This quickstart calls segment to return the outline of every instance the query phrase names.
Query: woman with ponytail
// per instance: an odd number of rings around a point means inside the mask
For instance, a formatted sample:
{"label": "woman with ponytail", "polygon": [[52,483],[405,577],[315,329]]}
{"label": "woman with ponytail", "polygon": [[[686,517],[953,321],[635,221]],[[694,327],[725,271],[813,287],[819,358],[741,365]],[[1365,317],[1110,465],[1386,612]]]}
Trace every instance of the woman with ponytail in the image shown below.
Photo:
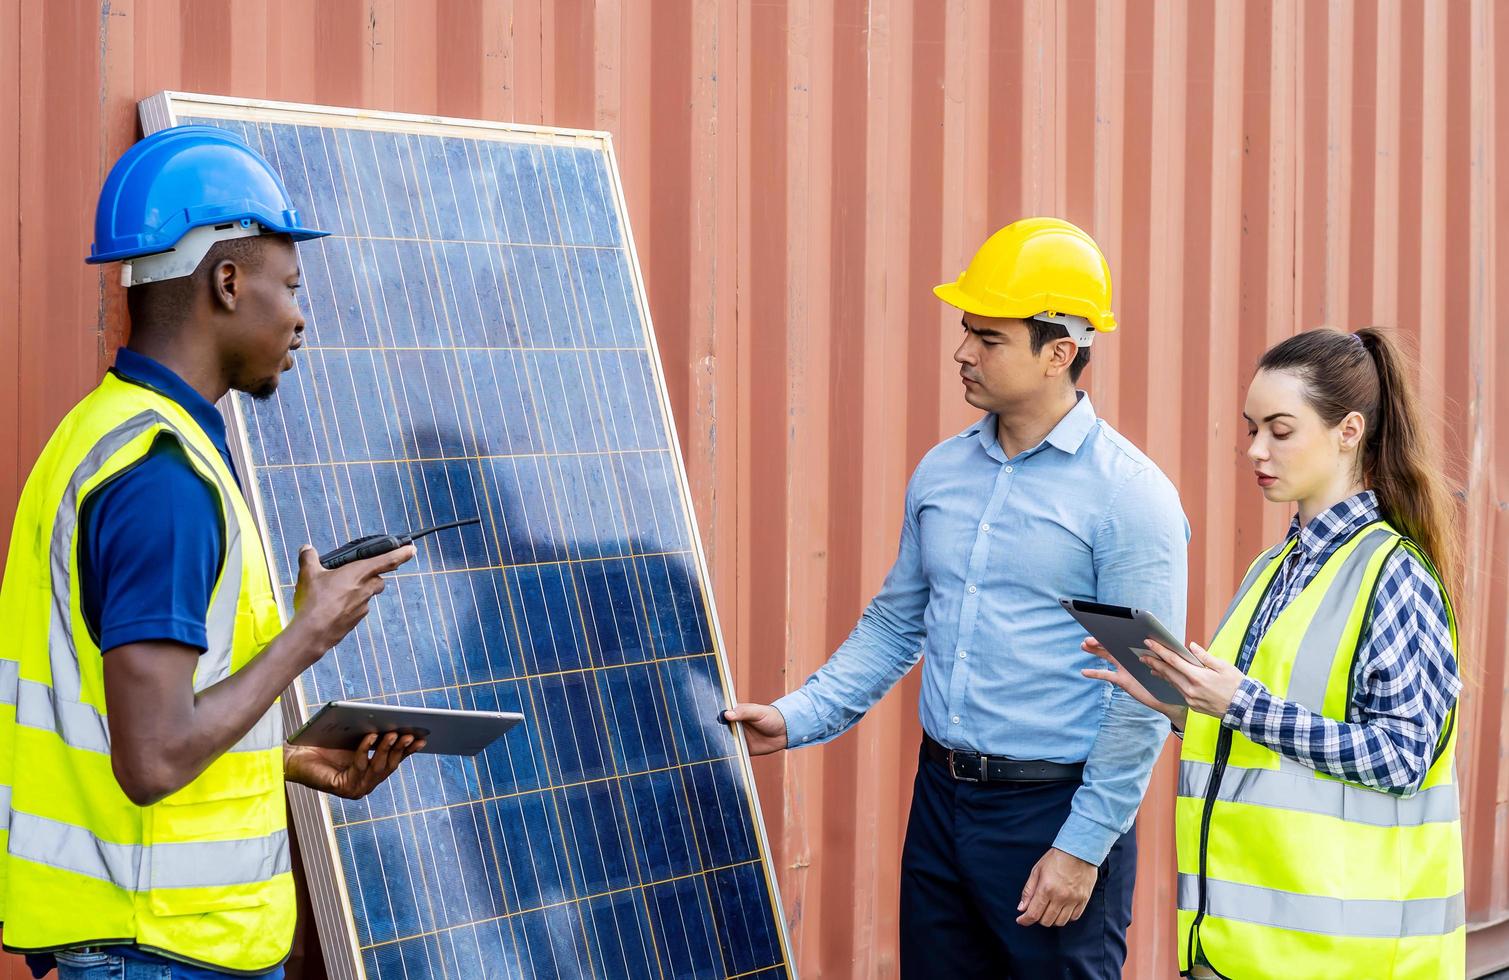
{"label": "woman with ponytail", "polygon": [[1207,650],[1190,643],[1195,663],[1150,641],[1144,663],[1179,691],[1187,705],[1161,704],[1091,639],[1085,646],[1112,666],[1084,674],[1115,684],[1167,717],[1183,740],[1176,810],[1180,971],[1192,977],[1463,977],[1465,969],[1462,849],[1454,759],[1458,678],[1456,627],[1447,587],[1458,566],[1451,499],[1431,450],[1401,354],[1389,336],[1373,328],[1350,333],[1320,328],[1287,339],[1263,354],[1245,402],[1255,479],[1268,501],[1298,505],[1287,537],[1256,557]]}

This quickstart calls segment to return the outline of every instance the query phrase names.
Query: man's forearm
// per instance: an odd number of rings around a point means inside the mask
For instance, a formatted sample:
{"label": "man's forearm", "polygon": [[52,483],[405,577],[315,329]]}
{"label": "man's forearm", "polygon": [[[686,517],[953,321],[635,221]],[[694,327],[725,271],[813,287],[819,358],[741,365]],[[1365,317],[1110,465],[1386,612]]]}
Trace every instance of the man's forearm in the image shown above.
{"label": "man's forearm", "polygon": [[869,710],[920,659],[921,649],[908,650],[901,638],[890,636],[862,618],[848,640],[799,688],[773,703],[787,721],[788,744],[792,747],[829,741],[844,732]]}
{"label": "man's forearm", "polygon": [[131,644],[106,653],[106,693],[112,742],[112,764],[122,788],[137,805],[150,805],[188,785],[215,760],[251,732],[290,683],[322,653],[295,622],[243,668],[196,695],[191,685],[198,654],[178,644]]}
{"label": "man's forearm", "polygon": [[1168,718],[1140,705],[1120,691],[1113,693],[1100,729],[1093,742],[1086,761],[1083,786],[1074,794],[1070,812],[1053,846],[1092,864],[1101,865],[1116,840],[1132,826],[1151,774],[1169,732]]}
{"label": "man's forearm", "polygon": [[324,653],[304,632],[295,620],[244,667],[198,694],[195,699],[194,714],[199,738],[212,749],[207,755],[204,765],[232,747],[254,727],[295,679]]}

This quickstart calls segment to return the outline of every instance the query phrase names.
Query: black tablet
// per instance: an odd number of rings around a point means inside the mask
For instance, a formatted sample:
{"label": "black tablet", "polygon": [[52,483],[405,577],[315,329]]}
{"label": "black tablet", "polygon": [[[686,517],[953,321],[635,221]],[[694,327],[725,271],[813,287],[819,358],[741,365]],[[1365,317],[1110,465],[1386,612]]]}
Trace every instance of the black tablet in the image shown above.
{"label": "black tablet", "polygon": [[1198,659],[1149,612],[1128,607],[1109,605],[1085,600],[1061,598],[1060,603],[1081,625],[1088,633],[1106,647],[1121,667],[1135,676],[1152,695],[1165,704],[1186,705],[1185,701],[1175,688],[1152,673],[1138,658],[1147,650],[1145,643],[1150,638],[1192,663],[1199,664]]}
{"label": "black tablet", "polygon": [[397,732],[402,735],[412,734],[427,739],[422,753],[474,756],[524,719],[520,713],[444,709],[387,705],[361,702],[331,701],[322,707],[288,739],[289,744],[354,750],[368,734]]}

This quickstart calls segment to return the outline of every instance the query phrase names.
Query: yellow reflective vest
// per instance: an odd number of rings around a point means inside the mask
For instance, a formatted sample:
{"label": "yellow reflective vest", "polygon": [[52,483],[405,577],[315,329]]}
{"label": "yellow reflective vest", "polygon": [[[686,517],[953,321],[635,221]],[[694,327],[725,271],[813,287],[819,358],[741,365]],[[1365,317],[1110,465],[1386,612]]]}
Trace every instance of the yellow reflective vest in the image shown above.
{"label": "yellow reflective vest", "polygon": [[112,774],[102,655],[81,615],[77,549],[78,516],[90,494],[143,460],[158,439],[177,439],[190,463],[219,496],[224,524],[224,558],[207,613],[208,648],[199,659],[193,686],[202,691],[249,663],[282,628],[264,550],[250,511],[228,467],[207,435],[175,400],[112,373],[65,418],[45,448],[22,492],[0,595],[0,620],[10,640],[0,647],[0,914],[5,947],[24,952],[129,942],[168,956],[235,972],[265,972],[285,959],[291,944],[295,912],[285,817],[281,716],[276,703],[251,732],[185,787],[155,805],[139,808],[128,799]]}
{"label": "yellow reflective vest", "polygon": [[[1218,975],[1235,978],[1452,978],[1465,973],[1465,922],[1463,860],[1454,756],[1456,732],[1453,708],[1422,788],[1408,798],[1371,789],[1318,772],[1227,729],[1216,718],[1191,712],[1183,742],[1176,809],[1180,967],[1187,972],[1197,951]],[[1407,548],[1436,574],[1423,552],[1383,521],[1361,528],[1332,555],[1302,592],[1279,614],[1256,649],[1247,673],[1275,695],[1345,723],[1354,663],[1371,614],[1376,584],[1388,558],[1398,548]],[[1294,542],[1286,540],[1254,561],[1209,650],[1215,658],[1235,663],[1251,621]],[[1456,626],[1444,585],[1441,589],[1456,644]]]}

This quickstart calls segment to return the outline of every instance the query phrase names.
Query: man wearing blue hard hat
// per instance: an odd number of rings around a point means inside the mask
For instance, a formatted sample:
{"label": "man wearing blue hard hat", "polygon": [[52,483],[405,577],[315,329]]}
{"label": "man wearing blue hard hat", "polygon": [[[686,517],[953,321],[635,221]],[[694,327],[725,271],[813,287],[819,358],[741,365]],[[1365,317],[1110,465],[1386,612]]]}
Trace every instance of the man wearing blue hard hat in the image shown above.
{"label": "man wearing blue hard hat", "polygon": [[355,799],[374,789],[423,743],[390,735],[349,752],[285,746],[277,697],[292,681],[356,626],[388,573],[413,556],[412,547],[326,571],[307,545],[300,556],[294,615],[282,625],[262,540],[238,481],[216,401],[231,390],[270,396],[302,341],[296,242],[326,234],[303,226],[283,185],[264,159],[236,137],[211,127],[185,126],[162,131],[135,144],[114,166],[101,193],[90,263],[122,262],[132,333],[110,373],[61,421],[22,490],[0,593],[0,618],[11,638],[0,652],[0,910],[5,947],[25,954],[38,977],[56,964],[62,980],[282,975],[296,921],[286,822],[284,779]]}

